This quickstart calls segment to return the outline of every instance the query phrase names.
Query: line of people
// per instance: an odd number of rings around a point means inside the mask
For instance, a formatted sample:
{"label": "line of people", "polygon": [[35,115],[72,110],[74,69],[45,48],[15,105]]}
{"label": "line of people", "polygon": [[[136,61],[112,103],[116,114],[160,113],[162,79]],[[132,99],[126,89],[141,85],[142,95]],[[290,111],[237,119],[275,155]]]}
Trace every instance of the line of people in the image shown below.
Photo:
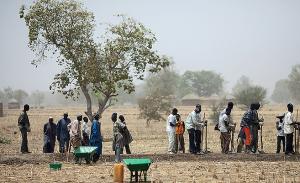
{"label": "line of people", "polygon": [[[96,153],[94,154],[93,161],[94,162],[98,161],[99,158],[102,153],[102,145],[103,139],[101,131],[101,124],[100,120],[101,116],[98,114],[94,114],[93,119],[91,126],[89,124],[89,120],[87,117],[83,117],[81,114],[77,115],[76,120],[72,121],[68,116],[68,112],[65,112],[62,119],[61,119],[55,124],[53,117],[49,117],[48,122],[44,124],[43,132],[44,138],[43,149],[43,153],[54,153],[56,141],[56,138],[59,144],[59,152],[62,153],[70,152],[70,148],[73,147],[74,150],[80,146],[90,146],[97,147]],[[131,154],[131,151],[129,145],[133,140],[133,139],[126,125],[125,118],[123,115],[117,115],[117,113],[113,113],[111,119],[113,123],[113,138],[112,149],[115,153],[117,162],[121,161],[120,153],[121,155],[125,146],[126,154]],[[27,133],[30,132],[30,124],[29,119],[27,113],[30,108],[28,104],[25,104],[23,110],[18,119],[18,124],[20,131],[22,135],[21,152],[24,153],[31,153],[28,149],[28,144]]]}
{"label": "line of people", "polygon": [[[57,124],[54,123],[54,119],[50,116],[48,121],[44,126],[44,140],[43,153],[54,153],[56,138],[59,143],[59,152],[62,153],[68,152],[70,146],[74,148],[81,146],[94,146],[98,149],[92,161],[97,161],[102,153],[102,141],[100,115],[94,114],[91,127],[89,127],[89,121],[87,117],[82,117],[82,115],[78,115],[76,120],[72,122],[68,117],[68,113],[64,113],[63,118],[59,120]],[[180,152],[185,153],[184,133],[187,129],[189,140],[189,152],[192,154],[204,154],[203,149],[203,130],[207,125],[207,121],[205,117],[201,118],[201,106],[199,103],[192,112],[188,116],[184,122],[175,107],[167,120],[166,129],[168,136],[169,144],[168,151],[171,155]],[[253,103],[247,111],[243,114],[240,124],[240,130],[238,136],[238,141],[237,152],[240,153],[243,151],[247,153],[258,153],[258,133],[264,122],[263,117],[259,118],[258,110],[260,109],[260,103]],[[276,122],[277,136],[277,154],[281,149],[281,142],[283,145],[283,151],[287,154],[294,154],[293,138],[295,129],[299,130],[299,124],[295,119],[293,115],[293,104],[287,104],[288,111],[285,114],[277,117],[280,121]],[[116,157],[116,162],[120,162],[124,147],[127,154],[132,154],[129,145],[132,141],[132,137],[126,125],[125,118],[122,114],[118,117],[118,113],[113,113],[111,119],[113,123],[113,138],[112,149],[115,153]],[[231,116],[231,112],[234,106],[232,102],[229,102],[226,108],[220,112],[218,124],[215,129],[220,131],[221,152],[226,154],[229,153],[229,145],[233,143],[234,139],[229,137],[234,133],[236,124],[232,122]],[[18,124],[22,136],[21,153],[29,153],[28,146],[27,133],[30,132],[30,124],[27,112],[29,109],[29,105],[25,104],[23,112],[19,115]],[[83,119],[83,125],[81,122]]]}
{"label": "line of people", "polygon": [[[183,122],[176,108],[173,109],[167,120],[166,128],[169,143],[168,150],[169,154],[175,154],[181,151],[185,152],[183,135],[185,130],[187,130],[189,139],[189,152],[192,154],[204,154],[203,149],[203,130],[207,125],[207,120],[205,120],[205,113],[203,118],[201,118],[201,106],[199,103],[192,112],[188,115],[187,119]],[[243,115],[241,119],[237,142],[237,153],[241,153],[244,149],[244,153],[263,153],[263,148],[258,152],[258,134],[264,124],[264,119],[262,115],[260,118],[258,111],[261,106],[259,103],[253,103],[247,111]],[[294,129],[299,130],[299,124],[295,119],[293,115],[293,107],[292,103],[287,105],[288,110],[285,114],[277,117],[280,121],[276,122],[277,136],[277,148],[276,153],[280,153],[281,143],[283,143],[283,150],[286,154],[290,155],[295,153],[293,143],[294,133]],[[220,131],[221,152],[227,155],[230,151],[229,146],[232,145],[231,151],[234,151],[234,134],[236,126],[231,117],[231,112],[234,106],[233,102],[229,102],[226,108],[220,112],[219,119],[215,129],[216,130]]]}

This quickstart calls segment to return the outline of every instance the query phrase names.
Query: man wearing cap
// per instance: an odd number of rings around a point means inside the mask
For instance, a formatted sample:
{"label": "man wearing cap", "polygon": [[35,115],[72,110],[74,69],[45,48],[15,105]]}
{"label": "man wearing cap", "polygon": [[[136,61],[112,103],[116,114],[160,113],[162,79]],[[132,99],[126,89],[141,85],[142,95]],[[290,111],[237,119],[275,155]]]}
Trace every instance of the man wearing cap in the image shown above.
{"label": "man wearing cap", "polygon": [[69,144],[70,138],[69,129],[68,131],[68,126],[71,122],[72,121],[68,118],[68,114],[69,113],[65,112],[62,119],[58,121],[57,126],[57,139],[59,143],[59,151],[60,153],[64,153],[68,151]]}
{"label": "man wearing cap", "polygon": [[57,128],[52,117],[49,117],[49,121],[44,125],[44,140],[43,153],[54,153],[55,144],[56,138],[56,128]]}
{"label": "man wearing cap", "polygon": [[283,121],[284,115],[279,116],[275,117],[279,119],[280,120],[276,122],[277,136],[277,149],[276,153],[280,153],[281,147],[281,141],[283,145],[283,152],[285,152],[285,140],[284,127],[284,123]]}
{"label": "man wearing cap", "polygon": [[27,113],[28,110],[29,112],[29,106],[30,105],[26,104],[24,105],[24,109],[20,115],[18,119],[18,126],[22,135],[21,152],[24,153],[30,153],[28,149],[28,144],[27,133],[30,132],[30,124],[29,119]]}
{"label": "man wearing cap", "polygon": [[201,110],[201,105],[199,104],[197,104],[194,111],[191,112],[188,116],[185,122],[185,127],[188,131],[189,135],[189,150],[191,154],[195,154],[200,153],[201,133],[201,126],[203,125],[201,122],[201,118],[200,114]]}
{"label": "man wearing cap", "polygon": [[286,112],[283,120],[284,124],[284,132],[286,140],[286,149],[285,154],[288,155],[294,154],[293,145],[293,140],[294,124],[293,124],[295,121],[293,115],[293,104],[289,103],[287,106],[288,110],[287,114]]}

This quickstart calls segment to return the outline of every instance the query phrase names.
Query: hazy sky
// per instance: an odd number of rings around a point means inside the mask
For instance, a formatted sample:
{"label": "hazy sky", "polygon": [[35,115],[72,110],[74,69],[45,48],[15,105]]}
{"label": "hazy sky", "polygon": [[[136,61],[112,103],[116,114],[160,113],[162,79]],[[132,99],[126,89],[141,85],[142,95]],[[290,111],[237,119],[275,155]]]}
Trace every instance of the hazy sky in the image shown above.
{"label": "hazy sky", "polygon": [[[97,31],[96,35],[100,35],[101,22],[110,22],[115,14],[126,14],[143,23],[155,33],[158,40],[156,47],[160,53],[173,57],[177,69],[181,74],[186,70],[213,70],[222,74],[226,81],[226,88],[230,89],[241,75],[249,76],[252,81],[267,88],[270,95],[276,81],[287,77],[290,72],[292,66],[300,62],[300,1],[296,0],[198,0],[191,1],[160,0],[92,0],[83,2],[85,6],[96,15]],[[34,55],[27,46],[28,40],[28,33],[24,22],[18,15],[19,8],[24,2],[27,6],[33,1],[9,0],[1,1],[0,12],[1,28],[0,41],[0,88],[11,86],[15,88],[23,88],[29,91],[37,89],[42,90],[47,90],[54,75],[59,69],[53,60],[43,63],[37,69],[29,63]]]}

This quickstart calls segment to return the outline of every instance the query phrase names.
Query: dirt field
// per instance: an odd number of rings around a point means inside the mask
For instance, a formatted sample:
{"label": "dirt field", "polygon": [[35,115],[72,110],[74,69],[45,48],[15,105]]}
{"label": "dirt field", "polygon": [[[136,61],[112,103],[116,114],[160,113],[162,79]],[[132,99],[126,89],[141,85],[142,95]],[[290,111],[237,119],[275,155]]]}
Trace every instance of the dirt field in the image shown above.
{"label": "dirt field", "polygon": [[[59,154],[51,155],[46,155],[42,154],[42,129],[49,116],[53,116],[56,122],[62,115],[65,110],[61,108],[33,109],[28,112],[32,127],[32,131],[29,135],[29,148],[32,154],[24,155],[19,153],[20,134],[17,127],[17,117],[21,111],[13,110],[5,111],[6,117],[0,118],[0,125],[1,129],[0,134],[12,140],[11,144],[0,144],[0,182],[43,182],[112,182],[113,178],[113,159],[111,147],[112,124],[110,120],[110,113],[115,112],[125,115],[128,127],[132,134],[134,141],[131,145],[132,152],[135,153],[130,157],[148,157],[152,159],[154,163],[152,164],[148,173],[148,179],[153,182],[300,182],[299,156],[286,157],[282,154],[278,155],[274,154],[276,141],[275,116],[284,113],[286,108],[279,106],[265,106],[260,113],[264,115],[265,120],[264,133],[264,151],[268,154],[258,155],[249,155],[241,154],[223,155],[219,153],[220,151],[219,133],[213,130],[214,125],[210,125],[208,129],[208,144],[209,150],[213,153],[201,156],[185,154],[173,155],[166,154],[167,150],[167,136],[165,130],[165,121],[157,122],[153,122],[149,128],[146,128],[145,121],[138,118],[138,108],[116,107],[110,109],[105,112],[101,120],[102,124],[102,131],[105,141],[103,144],[103,156],[97,164],[91,165],[76,165],[71,162],[67,163],[65,157],[61,157]],[[47,164],[55,159],[63,162],[63,169],[58,172],[50,171]],[[67,108],[71,119],[74,119],[76,114],[84,112],[83,108]],[[189,112],[193,111],[193,107],[177,107],[184,120]],[[233,112],[233,118],[235,122],[239,123],[243,111],[235,108]],[[125,180],[129,181],[130,172],[126,169],[125,174]],[[188,140],[187,133],[185,137],[186,143],[186,149],[188,149]],[[203,109],[207,116],[209,115],[209,109]]]}

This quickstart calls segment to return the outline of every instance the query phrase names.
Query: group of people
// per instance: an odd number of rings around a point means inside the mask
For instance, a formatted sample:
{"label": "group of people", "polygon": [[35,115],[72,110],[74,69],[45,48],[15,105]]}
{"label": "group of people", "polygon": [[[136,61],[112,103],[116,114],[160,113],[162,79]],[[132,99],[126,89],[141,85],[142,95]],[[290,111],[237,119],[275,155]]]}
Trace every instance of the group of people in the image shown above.
{"label": "group of people", "polygon": [[[92,146],[97,148],[92,160],[95,162],[97,161],[102,153],[102,146],[103,138],[101,132],[101,123],[100,121],[101,115],[97,113],[93,115],[93,118],[91,126],[89,124],[89,120],[87,117],[83,117],[81,114],[77,115],[76,120],[72,121],[68,116],[68,112],[65,112],[62,119],[61,119],[55,124],[53,117],[49,117],[48,122],[44,124],[43,133],[44,137],[43,152],[46,153],[54,153],[56,140],[56,138],[59,143],[59,152],[62,153],[70,152],[71,147],[75,150],[81,146]],[[127,154],[131,154],[129,145],[133,140],[131,135],[126,125],[125,118],[123,115],[118,116],[117,113],[113,113],[111,119],[113,123],[113,146],[112,148],[116,155],[116,160],[117,162],[121,161],[120,155],[123,151],[124,146]],[[20,131],[22,135],[21,152],[24,153],[31,153],[28,149],[28,144],[27,133],[30,132],[30,124],[29,119],[27,113],[30,108],[28,104],[25,104],[23,110],[18,119],[18,124]]]}
{"label": "group of people", "polygon": [[[59,143],[59,153],[69,152],[71,147],[75,149],[81,146],[92,146],[97,147],[96,153],[94,154],[93,161],[97,161],[102,153],[102,141],[100,115],[94,114],[91,126],[89,126],[89,119],[78,114],[76,120],[72,121],[68,117],[68,113],[64,113],[63,117],[55,125],[54,120],[51,116],[43,128],[44,140],[43,153],[54,153],[56,138]],[[167,151],[171,154],[175,154],[180,152],[185,153],[184,133],[187,129],[189,140],[189,152],[192,154],[204,154],[203,149],[203,130],[207,125],[207,120],[205,120],[205,113],[203,119],[201,116],[201,106],[199,103],[192,112],[188,116],[184,122],[175,107],[167,120],[166,129],[168,136],[169,146]],[[241,153],[244,149],[245,153],[258,153],[258,133],[264,122],[263,117],[259,118],[258,111],[261,107],[259,103],[253,103],[247,111],[243,114],[240,124],[240,129],[238,137],[237,153]],[[299,130],[299,124],[295,119],[293,115],[293,106],[290,102],[287,106],[288,111],[282,115],[276,117],[280,120],[276,122],[277,136],[277,153],[280,153],[281,147],[283,143],[283,150],[287,155],[294,154],[293,138],[295,129]],[[129,145],[133,140],[131,135],[126,125],[125,116],[113,113],[111,117],[113,125],[113,137],[112,150],[115,152],[116,162],[120,162],[124,147],[127,154],[132,154]],[[232,122],[231,114],[234,104],[230,101],[226,108],[220,112],[219,119],[215,129],[220,131],[221,152],[225,154],[230,153],[229,149],[230,143],[234,143],[231,135],[235,130],[236,124]],[[28,146],[27,133],[31,131],[29,119],[27,114],[30,105],[26,104],[18,119],[18,125],[22,136],[21,153],[30,153]]]}
{"label": "group of people", "polygon": [[[171,155],[177,153],[182,149],[184,153],[184,140],[183,136],[185,129],[187,130],[189,139],[189,152],[192,154],[204,154],[203,149],[203,130],[207,125],[207,120],[205,120],[205,113],[203,118],[201,118],[201,106],[199,103],[192,112],[188,116],[184,123],[181,119],[176,108],[173,109],[167,120],[166,128],[169,144],[168,151]],[[258,150],[258,136],[259,130],[264,126],[264,118],[259,116],[258,111],[261,106],[259,103],[252,103],[247,111],[243,115],[240,124],[240,128],[237,141],[237,153],[241,153],[244,149],[244,153],[260,153]],[[280,153],[281,147],[281,143],[283,143],[283,151],[289,155],[294,154],[293,137],[294,129],[300,130],[296,127],[300,124],[296,121],[293,115],[293,106],[290,102],[287,106],[288,111],[283,115],[276,117],[280,120],[276,123],[277,135],[277,149],[276,153]],[[218,121],[215,130],[220,131],[221,153],[228,154],[230,151],[229,146],[234,143],[233,135],[237,124],[232,121],[231,112],[234,106],[233,102],[229,102],[226,108],[220,112]]]}
{"label": "group of people", "polygon": [[195,110],[190,113],[187,118],[185,122],[181,120],[181,116],[178,114],[178,110],[175,108],[173,109],[171,114],[168,117],[166,127],[166,132],[167,130],[169,144],[168,151],[171,154],[175,154],[181,151],[185,154],[184,133],[186,129],[189,135],[189,149],[190,153],[195,154],[203,154],[202,148],[201,145],[202,140],[201,136],[202,130],[205,125],[207,125],[207,121],[201,119],[201,105],[198,104],[195,109]]}

